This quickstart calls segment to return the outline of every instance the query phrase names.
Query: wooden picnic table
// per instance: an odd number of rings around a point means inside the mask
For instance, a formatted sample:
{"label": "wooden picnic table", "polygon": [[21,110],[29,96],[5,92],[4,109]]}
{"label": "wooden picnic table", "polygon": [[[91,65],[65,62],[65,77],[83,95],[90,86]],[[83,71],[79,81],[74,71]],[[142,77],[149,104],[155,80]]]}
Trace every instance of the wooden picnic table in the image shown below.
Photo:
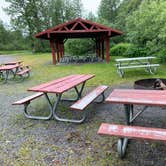
{"label": "wooden picnic table", "polygon": [[2,65],[13,65],[20,64],[24,61],[19,60],[17,61],[12,61],[3,63]]}
{"label": "wooden picnic table", "polygon": [[156,68],[157,67],[161,66],[159,64],[155,64],[151,61],[157,57],[151,56],[147,56],[149,57],[141,57],[127,58],[115,59],[116,63],[117,69],[118,74],[122,77],[124,76],[124,70],[126,69],[141,68],[145,68],[149,73],[153,74]]}
{"label": "wooden picnic table", "polygon": [[4,76],[5,82],[4,80],[5,84],[7,82],[9,77],[9,73],[12,73],[14,78],[18,70],[20,65],[19,64],[15,64],[13,65],[8,65],[0,66],[0,73],[3,78]]}
{"label": "wooden picnic table", "polygon": [[[79,75],[71,75],[61,78],[54,80],[50,82],[38,85],[34,87],[27,89],[30,91],[39,92],[43,92],[47,101],[49,108],[50,113],[48,117],[45,117],[49,119],[50,118],[53,116],[56,120],[68,122],[77,122],[75,123],[82,121],[82,119],[80,120],[64,118],[59,117],[56,112],[57,112],[58,105],[61,101],[65,100],[70,101],[76,101],[81,98],[82,93],[85,85],[86,81],[94,77],[96,75],[87,74],[83,74]],[[75,89],[76,95],[77,95],[76,99],[62,99],[62,95],[66,92],[70,90],[71,89]],[[48,93],[51,93],[56,94],[57,99],[55,100],[53,104],[51,104],[50,97],[49,99]],[[36,117],[36,119],[43,119],[43,117]],[[78,88],[79,84],[82,87]]]}
{"label": "wooden picnic table", "polygon": [[[155,106],[166,107],[166,91],[164,90],[145,90],[127,89],[114,89],[111,94],[106,98],[106,102],[110,103],[119,104],[123,104],[126,117],[126,124],[131,126],[136,118],[150,106]],[[153,134],[154,133],[160,132],[160,129],[156,130],[157,129],[153,129],[151,132],[151,129],[145,129],[138,126],[132,129],[132,127],[128,130],[133,130],[133,137],[135,137],[136,137],[148,139],[153,135],[153,138],[151,139],[156,139],[154,138],[158,136]],[[118,145],[119,153],[121,153],[120,156],[124,156],[128,142],[128,138],[125,138],[120,140]],[[134,114],[134,105],[142,105],[144,106],[143,109],[138,112]],[[159,133],[158,137],[157,139],[161,140],[165,140],[166,138],[165,133],[161,134]],[[134,135],[134,130],[138,130],[137,129],[144,132],[140,133],[136,132],[135,131],[135,136]],[[122,133],[122,131],[118,130],[116,134],[119,135],[123,134]],[[123,127],[124,126],[119,126],[119,129],[122,129]],[[123,133],[126,134],[127,136],[127,133]],[[149,132],[149,136],[148,134]]]}

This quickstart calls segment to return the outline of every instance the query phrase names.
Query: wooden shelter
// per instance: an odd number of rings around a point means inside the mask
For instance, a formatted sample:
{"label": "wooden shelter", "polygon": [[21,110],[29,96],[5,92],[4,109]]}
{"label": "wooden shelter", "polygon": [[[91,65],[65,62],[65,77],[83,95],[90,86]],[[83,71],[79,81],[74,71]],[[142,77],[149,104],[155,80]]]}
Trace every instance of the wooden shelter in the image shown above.
{"label": "wooden shelter", "polygon": [[122,32],[120,31],[94,22],[80,18],[75,19],[62,24],[60,24],[54,27],[41,32],[35,35],[36,38],[44,39],[50,41],[50,46],[52,50],[52,55],[53,63],[55,64],[60,61],[60,60],[64,55],[64,44],[67,39],[72,38],[93,38],[96,44],[96,56],[97,56],[101,57],[104,61],[104,47],[106,50],[106,61],[109,62],[110,60],[110,52],[109,54],[110,46],[110,37],[119,36],[117,35],[122,35]]}

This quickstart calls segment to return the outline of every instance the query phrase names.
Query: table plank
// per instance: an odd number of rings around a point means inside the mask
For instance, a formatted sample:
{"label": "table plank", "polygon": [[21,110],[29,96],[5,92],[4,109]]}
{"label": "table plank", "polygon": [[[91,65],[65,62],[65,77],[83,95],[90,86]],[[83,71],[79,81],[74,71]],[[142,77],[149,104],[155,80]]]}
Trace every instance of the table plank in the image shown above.
{"label": "table plank", "polygon": [[49,93],[47,92],[52,93],[62,93],[76,86],[77,85],[78,85],[85,81],[90,79],[96,75],[92,75],[88,74],[90,75],[73,75],[61,78],[47,83],[36,86],[28,89],[29,91],[44,92]]}
{"label": "table plank", "polygon": [[106,100],[106,102],[113,103],[130,104],[148,105],[157,106],[166,106],[166,91],[158,90],[142,90],[126,89],[128,90],[122,89],[115,89],[108,97]]}
{"label": "table plank", "polygon": [[10,65],[0,66],[0,70],[9,70],[19,67],[19,64],[15,64],[17,65]]}
{"label": "table plank", "polygon": [[128,58],[116,59],[117,62],[123,61],[121,62],[125,61],[129,61],[138,60],[142,60],[155,59],[156,57],[151,56],[149,57],[140,57],[132,58]]}
{"label": "table plank", "polygon": [[30,91],[39,91],[44,88],[46,88],[50,86],[64,81],[65,80],[69,79],[75,75],[71,75],[69,76],[68,76],[54,80],[49,82],[38,85],[28,89]]}

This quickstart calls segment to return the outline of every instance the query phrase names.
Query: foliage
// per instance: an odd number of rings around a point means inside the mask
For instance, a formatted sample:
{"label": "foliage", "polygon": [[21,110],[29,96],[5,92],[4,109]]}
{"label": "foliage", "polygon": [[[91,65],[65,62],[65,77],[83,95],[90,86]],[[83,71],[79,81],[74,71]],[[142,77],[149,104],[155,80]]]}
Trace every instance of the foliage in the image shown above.
{"label": "foliage", "polygon": [[138,57],[143,56],[141,57],[147,56],[147,50],[145,48],[139,47],[135,45],[131,44],[127,49],[125,53],[124,52],[124,56],[129,57]]}
{"label": "foliage", "polygon": [[126,43],[120,43],[116,45],[111,48],[110,51],[111,56],[125,56],[126,49],[127,51],[129,47],[131,47],[132,44]]}
{"label": "foliage", "polygon": [[66,50],[69,54],[74,55],[87,55],[87,53],[92,53],[94,51],[95,43],[95,42],[89,39],[71,39],[73,40],[68,40],[65,46],[66,46]]}
{"label": "foliage", "polygon": [[139,47],[133,44],[127,43],[121,43],[116,45],[110,49],[110,52],[112,56],[117,56],[132,57],[147,56],[147,50],[144,48]]}
{"label": "foliage", "polygon": [[158,60],[159,58],[159,63],[166,63],[166,48],[164,49],[163,49],[159,52],[157,54]]}
{"label": "foliage", "polygon": [[12,30],[8,29],[4,26],[2,21],[0,21],[0,50],[22,50],[29,49],[28,39],[22,35],[22,32],[18,30]]}
{"label": "foliage", "polygon": [[101,0],[98,13],[99,18],[101,18],[105,19],[110,22],[113,22],[114,21],[117,14],[117,8],[118,8],[120,4],[120,0]]}
{"label": "foliage", "polygon": [[166,38],[166,21],[165,23],[166,17],[166,1],[162,0],[158,1],[152,1],[144,0],[141,4],[139,8],[139,9],[132,13],[132,15],[128,16],[126,20],[127,36],[127,40],[138,45],[143,47],[147,47],[150,51],[149,53],[154,53],[160,51],[164,48],[165,48]]}
{"label": "foliage", "polygon": [[81,5],[82,5],[80,0],[46,0],[48,1],[42,0],[31,0],[27,1],[11,0],[7,0],[5,1],[10,2],[10,6],[5,9],[8,14],[13,17],[11,17],[11,21],[13,26],[18,29],[22,29],[27,35],[30,39],[32,47],[33,49],[35,46],[35,50],[41,50],[46,47],[43,44],[43,42],[34,38],[34,35],[39,32],[43,30],[61,23],[67,20],[69,20],[73,18],[80,17],[82,14]]}

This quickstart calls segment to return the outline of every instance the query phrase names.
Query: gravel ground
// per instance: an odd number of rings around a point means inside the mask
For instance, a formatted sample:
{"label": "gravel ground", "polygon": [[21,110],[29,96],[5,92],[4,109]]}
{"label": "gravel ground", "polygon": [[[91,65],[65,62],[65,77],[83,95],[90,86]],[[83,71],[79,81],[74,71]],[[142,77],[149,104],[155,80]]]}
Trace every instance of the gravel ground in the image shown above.
{"label": "gravel ground", "polygon": [[[0,165],[4,166],[17,165],[46,165],[50,166],[55,165],[61,166],[62,165],[78,165],[121,166],[166,166],[166,143],[160,142],[152,142],[136,140],[131,140],[128,146],[127,153],[125,159],[121,160],[118,157],[116,149],[117,142],[117,138],[102,136],[96,134],[101,122],[124,124],[125,122],[125,118],[122,105],[118,104],[93,104],[88,107],[89,111],[88,117],[83,124],[76,124],[59,122],[52,119],[48,121],[38,120],[31,120],[24,117],[23,112],[23,106],[12,106],[11,103],[27,95],[27,92],[19,92],[15,85],[11,83],[5,85],[1,83],[0,96],[0,144]],[[166,108],[150,107],[133,123],[136,125],[166,128],[166,124],[165,122],[166,116],[165,112]],[[39,109],[47,109],[46,105],[39,100],[33,103],[32,106]],[[132,88],[132,85],[118,85],[117,87],[111,87],[106,93],[106,97],[111,92],[113,88]],[[8,57],[0,55],[0,62],[8,60],[15,60]],[[136,106],[135,109],[138,110],[142,108],[141,106]],[[13,91],[10,90],[12,86],[15,87]],[[65,104],[70,105],[67,101]],[[91,86],[87,91],[92,88]]]}

